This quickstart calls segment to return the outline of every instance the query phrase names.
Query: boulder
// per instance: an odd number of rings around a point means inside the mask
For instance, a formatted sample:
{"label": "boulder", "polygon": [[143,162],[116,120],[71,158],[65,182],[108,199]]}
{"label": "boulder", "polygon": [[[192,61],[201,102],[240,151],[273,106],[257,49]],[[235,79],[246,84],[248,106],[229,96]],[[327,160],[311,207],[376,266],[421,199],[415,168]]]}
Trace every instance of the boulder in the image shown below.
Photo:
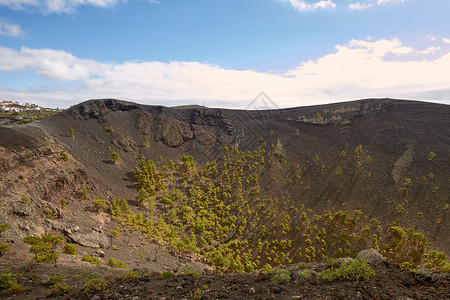
{"label": "boulder", "polygon": [[91,233],[73,232],[67,235],[74,242],[79,244],[80,245],[92,248],[103,248],[108,244],[108,240],[106,235],[93,230],[92,231]]}
{"label": "boulder", "polygon": [[367,263],[372,264],[377,264],[382,263],[387,260],[376,250],[372,248],[368,249],[367,249],[360,251],[356,257],[356,259],[360,261],[364,259]]}
{"label": "boulder", "polygon": [[216,142],[217,138],[215,134],[209,131],[202,126],[200,125],[194,125],[196,124],[192,125],[192,126],[194,133],[195,138],[204,148],[209,149],[213,148]]}
{"label": "boulder", "polygon": [[170,147],[175,148],[180,146],[193,138],[193,134],[188,123],[174,119],[164,118],[161,121],[160,126],[158,130],[159,135],[159,139],[163,141]]}
{"label": "boulder", "polygon": [[278,138],[277,143],[275,147],[274,154],[279,155],[277,156],[282,156],[284,152],[283,147],[280,140]]}
{"label": "boulder", "polygon": [[29,205],[25,205],[21,204],[21,205],[14,207],[13,208],[13,214],[14,214],[21,217],[27,217],[31,215],[32,213],[32,207]]}

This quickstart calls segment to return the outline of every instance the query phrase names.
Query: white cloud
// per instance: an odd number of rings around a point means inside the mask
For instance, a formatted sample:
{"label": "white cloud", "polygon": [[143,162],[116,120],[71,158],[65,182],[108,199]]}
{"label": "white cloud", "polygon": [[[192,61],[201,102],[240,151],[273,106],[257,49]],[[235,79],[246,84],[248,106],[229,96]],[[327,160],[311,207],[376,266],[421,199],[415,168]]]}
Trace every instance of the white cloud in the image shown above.
{"label": "white cloud", "polygon": [[378,0],[378,5],[386,3],[397,2],[402,2],[402,3],[406,1],[404,0]]}
{"label": "white cloud", "polygon": [[279,3],[291,5],[294,9],[300,12],[313,11],[317,10],[318,9],[333,9],[337,6],[336,5],[333,1],[329,0],[315,1],[317,2],[312,3],[308,3],[304,1],[300,0],[277,0]]}
{"label": "white cloud", "polygon": [[441,47],[435,46],[431,46],[433,47],[429,47],[424,50],[420,51],[419,52],[419,53],[427,55],[430,55],[435,54],[441,51],[442,49]]}
{"label": "white cloud", "polygon": [[[177,61],[166,63],[156,61],[115,63],[103,63],[92,60],[79,58],[60,50],[23,48],[18,51],[10,48],[0,48],[0,70],[6,73],[17,70],[32,69],[40,76],[51,79],[48,88],[0,89],[3,98],[34,101],[52,106],[66,107],[81,101],[93,98],[116,98],[150,104],[172,105],[193,103],[202,104],[205,100],[207,105],[235,108],[243,108],[263,90],[281,107],[308,105],[371,97],[411,98],[426,100],[433,96],[446,100],[450,105],[450,52],[435,46],[422,50],[404,45],[399,39],[382,40],[352,40],[346,44],[336,45],[335,51],[314,61],[306,61],[286,72],[277,74],[247,70],[226,69],[216,65],[197,62],[189,62]],[[58,88],[54,88],[56,80],[62,81]],[[72,88],[65,88],[66,83],[71,83]]]}
{"label": "white cloud", "polygon": [[372,7],[374,6],[370,3],[365,3],[357,2],[353,4],[351,4],[349,5],[349,9],[354,10],[362,10],[367,9]]}
{"label": "white cloud", "polygon": [[0,46],[0,71],[12,71],[29,69],[33,69],[39,75],[49,79],[63,81],[70,81],[87,79],[92,76],[102,74],[105,66],[92,60],[80,59],[64,51],[48,49],[32,49],[24,47],[17,51],[13,49]]}
{"label": "white cloud", "polygon": [[11,24],[0,20],[0,35],[12,36],[16,36],[21,34],[23,33],[21,28],[20,25],[15,24]]}
{"label": "white cloud", "polygon": [[[0,0],[0,5],[6,6],[14,10],[38,10],[44,13],[71,13],[75,11],[79,6],[84,5],[89,5],[104,8],[108,7],[112,7],[122,2],[127,2],[130,0]],[[148,0],[148,2],[153,3],[160,3],[155,0]]]}
{"label": "white cloud", "polygon": [[[375,2],[375,0],[362,0],[364,1],[359,1],[352,4],[349,4],[348,7],[351,10],[359,10],[359,11],[368,9],[373,7],[375,5],[370,2]],[[405,0],[377,0],[376,3],[377,5],[381,5],[389,3],[400,2],[405,2]]]}
{"label": "white cloud", "polygon": [[442,39],[444,43],[449,44],[450,44],[450,39],[444,38]]}

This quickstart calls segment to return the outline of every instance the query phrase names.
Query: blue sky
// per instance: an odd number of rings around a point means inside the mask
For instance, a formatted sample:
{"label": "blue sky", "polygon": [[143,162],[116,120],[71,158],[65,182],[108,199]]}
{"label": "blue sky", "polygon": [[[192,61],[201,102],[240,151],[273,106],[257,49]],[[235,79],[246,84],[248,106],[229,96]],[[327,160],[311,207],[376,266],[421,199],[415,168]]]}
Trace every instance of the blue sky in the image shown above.
{"label": "blue sky", "polygon": [[375,97],[387,97],[433,101],[450,104],[450,0],[304,0],[158,0],[0,0],[0,98],[37,103],[44,106],[66,107],[88,99],[109,97],[156,105],[204,104],[214,107],[243,108],[263,90],[280,107],[301,106]]}

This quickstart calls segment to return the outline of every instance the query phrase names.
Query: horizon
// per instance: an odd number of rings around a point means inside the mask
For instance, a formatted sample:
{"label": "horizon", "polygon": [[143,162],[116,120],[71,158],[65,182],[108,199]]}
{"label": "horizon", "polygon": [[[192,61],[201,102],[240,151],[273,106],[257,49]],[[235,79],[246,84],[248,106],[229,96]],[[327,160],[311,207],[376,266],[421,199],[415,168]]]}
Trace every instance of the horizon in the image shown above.
{"label": "horizon", "polygon": [[318,105],[374,98],[406,99],[445,104],[450,104],[450,23],[446,15],[450,8],[450,2],[443,0],[424,1],[414,0],[241,0],[219,1],[196,0],[184,2],[145,0],[124,0],[48,1],[4,0],[0,4],[0,98],[35,103],[43,107],[66,108],[89,99],[113,98],[148,105],[180,106],[205,104],[209,107],[244,109],[263,92],[280,108]]}
{"label": "horizon", "polygon": [[[308,104],[296,106],[284,107],[279,107],[274,103],[268,105],[267,103],[263,102],[261,106],[252,106],[248,105],[244,108],[220,107],[196,104],[187,104],[170,106],[164,105],[155,104],[147,103],[141,103],[137,101],[131,101],[122,99],[108,98],[99,98],[95,99],[90,99],[82,101],[72,105],[68,108],[64,108],[63,110],[68,109],[86,102],[95,101],[113,100],[126,102],[134,104],[149,106],[160,106],[170,108],[179,108],[188,107],[185,109],[189,109],[189,106],[196,107],[214,109],[239,110],[255,111],[260,110],[279,110],[292,109],[304,107],[324,106],[331,105],[336,105],[350,103],[354,102],[369,101],[384,101],[388,100],[402,102],[413,102],[443,105],[450,105],[450,103],[445,103],[432,101],[420,100],[408,99],[386,98],[364,98],[360,99],[344,100],[335,102],[319,104]],[[258,99],[254,99],[249,103],[253,102]],[[54,107],[48,107],[54,109]]]}
{"label": "horizon", "polygon": [[[203,105],[194,103],[190,104],[174,105],[170,106],[166,105],[148,103],[144,103],[137,101],[113,98],[97,98],[84,100],[73,104],[66,108],[46,106],[41,106],[29,101],[23,101],[11,99],[6,100],[1,98],[0,101],[12,101],[12,104],[23,104],[36,105],[39,107],[46,109],[57,109],[63,111],[86,102],[110,100],[118,101],[147,106],[160,106],[170,108],[185,108],[189,110],[190,106],[195,107],[214,109],[239,110],[255,111],[260,110],[277,110],[292,109],[304,107],[335,105],[344,104],[353,102],[370,101],[384,101],[388,100],[402,102],[413,102],[443,105],[450,105],[450,103],[435,101],[408,99],[402,99],[385,97],[383,98],[366,98],[345,100],[327,103],[318,103],[284,107],[278,107],[274,102],[267,104],[264,100],[261,106],[252,105],[247,105],[247,107],[243,108],[224,107]],[[251,104],[258,100],[258,97],[248,102]]]}

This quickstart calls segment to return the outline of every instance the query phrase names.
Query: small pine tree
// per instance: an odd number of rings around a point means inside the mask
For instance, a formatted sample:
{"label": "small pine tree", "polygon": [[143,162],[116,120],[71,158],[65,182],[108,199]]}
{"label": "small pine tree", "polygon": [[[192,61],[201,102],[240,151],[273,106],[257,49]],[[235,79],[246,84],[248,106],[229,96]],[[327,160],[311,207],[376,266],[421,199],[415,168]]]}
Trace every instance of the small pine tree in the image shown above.
{"label": "small pine tree", "polygon": [[56,251],[57,246],[64,243],[64,237],[60,235],[56,235],[49,233],[40,237],[42,238],[29,236],[22,241],[31,245],[29,252],[35,254],[33,261],[40,263],[45,263],[54,262],[56,266],[57,259],[59,258],[60,251]]}
{"label": "small pine tree", "polygon": [[67,200],[64,198],[62,198],[60,202],[62,210],[63,209],[67,206]]}
{"label": "small pine tree", "polygon": [[433,152],[430,152],[429,155],[429,161],[432,161],[436,156],[437,155]]}
{"label": "small pine tree", "polygon": [[1,224],[0,227],[0,237],[1,235],[1,234],[9,228],[9,224],[7,223],[3,223],[5,224]]}
{"label": "small pine tree", "polygon": [[73,128],[71,127],[70,126],[69,131],[70,132],[72,139],[73,139],[75,135],[75,132]]}
{"label": "small pine tree", "polygon": [[1,243],[0,244],[0,257],[3,256],[4,252],[9,251],[10,251],[10,246],[9,244]]}
{"label": "small pine tree", "polygon": [[119,268],[128,268],[128,267],[124,262],[117,260],[113,258],[110,258],[107,264],[109,267],[114,268],[118,267]]}
{"label": "small pine tree", "polygon": [[86,187],[83,186],[83,192],[80,198],[81,200],[85,200],[89,199],[88,189],[87,191]]}
{"label": "small pine tree", "polygon": [[120,158],[120,156],[117,152],[113,151],[111,154],[111,159],[114,164],[116,164]]}
{"label": "small pine tree", "polygon": [[61,159],[64,161],[68,161],[69,159],[68,154],[63,151],[61,151],[60,154]]}
{"label": "small pine tree", "polygon": [[68,243],[67,242],[64,246],[63,251],[63,253],[76,256],[78,254],[77,249],[77,248],[74,244]]}
{"label": "small pine tree", "polygon": [[[3,256],[4,252],[9,251],[10,249],[10,244],[0,243],[0,257]],[[5,223],[0,225],[0,235],[9,228],[9,224],[7,223]]]}

